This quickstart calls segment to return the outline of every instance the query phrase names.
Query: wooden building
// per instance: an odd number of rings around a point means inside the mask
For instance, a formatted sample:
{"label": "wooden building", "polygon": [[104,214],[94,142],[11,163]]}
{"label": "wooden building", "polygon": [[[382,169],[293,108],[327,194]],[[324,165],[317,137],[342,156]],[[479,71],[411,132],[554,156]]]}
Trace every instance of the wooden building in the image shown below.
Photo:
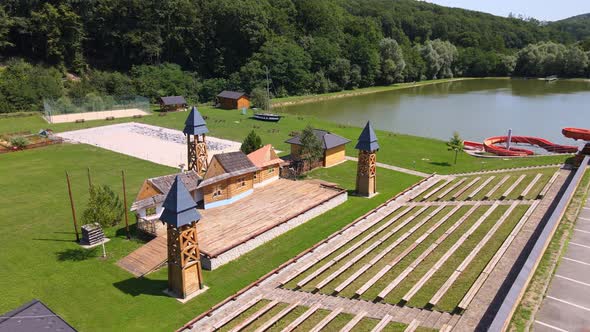
{"label": "wooden building", "polygon": [[230,204],[240,199],[249,195],[253,192],[254,184],[254,176],[260,169],[253,164],[243,152],[239,151],[214,155],[205,174],[203,181],[196,187],[202,191],[204,207],[206,209]]}
{"label": "wooden building", "polygon": [[371,197],[377,193],[376,186],[376,153],[379,149],[377,137],[369,121],[367,123],[359,137],[355,149],[359,150],[357,169],[356,190],[357,195]]}
{"label": "wooden building", "polygon": [[225,109],[235,109],[250,108],[250,103],[249,98],[246,94],[242,92],[227,91],[223,91],[217,95],[217,102],[220,108]]}
{"label": "wooden building", "polygon": [[202,194],[197,188],[198,184],[201,179],[195,171],[191,170],[184,173],[174,174],[148,179],[145,180],[130,210],[135,212],[136,216],[138,229],[149,234],[156,236],[166,234],[166,227],[159,221],[163,210],[163,202],[178,174],[184,185],[190,193],[193,199],[197,202],[202,201]]}
{"label": "wooden building", "polygon": [[163,111],[167,112],[185,110],[188,108],[188,104],[183,96],[168,96],[164,97],[160,97],[159,101],[160,109]]}
{"label": "wooden building", "polygon": [[[345,145],[351,141],[347,139],[331,133],[327,131],[318,129],[314,129],[314,134],[322,144],[323,148],[323,154],[322,167],[330,167],[345,161]],[[300,136],[295,136],[285,142],[290,144],[291,148],[291,159],[296,160],[301,159],[301,147],[302,145]]]}
{"label": "wooden building", "polygon": [[184,185],[180,175],[177,175],[163,203],[164,210],[161,216],[161,221],[167,224],[167,252],[168,274],[168,292],[172,295],[182,299],[186,299],[203,289],[203,280],[199,246],[198,241],[198,233],[196,224],[202,217],[196,209],[197,205]]}
{"label": "wooden building", "polygon": [[249,154],[248,157],[253,164],[260,169],[254,174],[254,188],[260,187],[278,179],[279,177],[280,167],[285,162],[278,157],[275,151],[270,144],[269,144]]}

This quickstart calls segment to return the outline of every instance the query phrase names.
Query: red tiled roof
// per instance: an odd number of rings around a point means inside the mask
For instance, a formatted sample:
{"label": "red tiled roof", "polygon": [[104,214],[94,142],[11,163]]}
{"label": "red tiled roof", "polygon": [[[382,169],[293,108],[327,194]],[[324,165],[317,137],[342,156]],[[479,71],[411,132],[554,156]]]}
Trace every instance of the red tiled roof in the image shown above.
{"label": "red tiled roof", "polygon": [[268,144],[255,151],[248,154],[248,158],[250,159],[253,164],[260,168],[266,167],[272,165],[280,164],[284,161],[276,155],[276,153],[270,144]]}

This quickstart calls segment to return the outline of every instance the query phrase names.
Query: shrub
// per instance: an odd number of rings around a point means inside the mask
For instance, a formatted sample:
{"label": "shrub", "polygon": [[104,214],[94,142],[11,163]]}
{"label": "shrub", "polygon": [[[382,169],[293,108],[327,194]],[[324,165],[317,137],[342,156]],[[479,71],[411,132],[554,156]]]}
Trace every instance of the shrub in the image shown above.
{"label": "shrub", "polygon": [[98,223],[103,227],[108,227],[116,225],[121,221],[123,215],[124,209],[122,202],[118,195],[109,187],[105,185],[103,186],[92,186],[90,190],[90,196],[87,207],[82,216],[83,224]]}
{"label": "shrub", "polygon": [[29,143],[29,142],[25,137],[21,136],[17,136],[12,138],[11,137],[10,142],[11,146],[16,148],[19,149],[24,149]]}
{"label": "shrub", "polygon": [[244,140],[240,148],[240,149],[243,153],[248,154],[262,147],[262,143],[260,137],[253,129],[247,136]]}

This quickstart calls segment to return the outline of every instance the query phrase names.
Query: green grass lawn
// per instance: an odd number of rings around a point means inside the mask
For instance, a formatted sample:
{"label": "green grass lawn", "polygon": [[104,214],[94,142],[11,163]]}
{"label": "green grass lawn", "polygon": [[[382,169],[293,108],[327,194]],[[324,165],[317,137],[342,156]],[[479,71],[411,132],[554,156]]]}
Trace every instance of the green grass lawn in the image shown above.
{"label": "green grass lawn", "polygon": [[[173,330],[299,253],[313,245],[417,181],[418,177],[386,170],[379,169],[379,195],[371,199],[351,196],[347,202],[273,240],[215,271],[204,271],[205,282],[210,288],[206,293],[184,305],[162,294],[167,285],[167,270],[163,269],[139,280],[115,265],[116,261],[141,245],[140,241],[126,241],[122,226],[105,230],[111,241],[107,245],[108,259],[100,259],[101,250],[84,251],[75,242],[64,171],[70,171],[79,217],[84,208],[87,197],[86,167],[91,167],[94,183],[109,184],[115,191],[121,192],[120,169],[126,170],[129,202],[133,200],[144,178],[171,173],[173,169],[86,145],[72,145],[68,144],[0,155],[0,187],[4,190],[0,203],[0,262],[0,288],[2,292],[0,312],[6,312],[34,298],[40,299],[80,331],[116,330],[123,327],[126,331],[149,330]],[[346,162],[333,168],[315,171],[310,175],[342,184],[349,189],[353,189],[356,162]]]}
{"label": "green grass lawn", "polygon": [[[561,163],[566,160],[567,156],[552,156],[521,158],[476,158],[464,153],[459,154],[457,165],[453,164],[454,153],[448,151],[444,141],[433,139],[399,134],[383,131],[377,131],[381,149],[378,153],[377,160],[384,163],[431,173],[447,174],[474,171],[528,166]],[[358,152],[353,148],[362,128],[346,126],[320,120],[311,116],[302,116],[285,113],[283,119],[277,123],[264,122],[251,119],[251,112],[247,115],[242,115],[238,110],[224,110],[207,107],[200,107],[201,113],[208,117],[207,124],[212,136],[238,141],[242,141],[249,131],[254,130],[261,136],[263,143],[271,143],[278,149],[283,151],[282,155],[289,153],[289,145],[283,142],[288,139],[293,131],[301,131],[307,124],[330,131],[354,141],[347,145],[347,155],[356,156]],[[66,123],[50,125],[38,116],[0,119],[0,133],[29,130],[36,133],[39,129],[48,127],[58,132],[132,121],[139,122],[176,129],[181,129],[188,113],[180,112],[159,116],[155,114],[139,119],[118,119],[111,121],[102,120],[90,121],[83,123]]]}

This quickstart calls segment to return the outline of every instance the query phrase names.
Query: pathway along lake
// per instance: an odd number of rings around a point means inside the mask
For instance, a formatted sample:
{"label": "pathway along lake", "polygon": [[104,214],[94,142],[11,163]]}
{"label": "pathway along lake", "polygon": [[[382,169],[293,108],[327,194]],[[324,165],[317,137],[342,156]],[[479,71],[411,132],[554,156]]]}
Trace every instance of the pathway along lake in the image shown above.
{"label": "pathway along lake", "polygon": [[575,127],[590,128],[590,82],[561,80],[550,82],[540,80],[504,79],[477,79],[420,86],[359,96],[347,97],[311,103],[289,106],[282,109],[290,113],[311,115],[338,123],[361,127],[369,119],[377,129],[400,133],[446,140],[457,130],[464,139],[480,141],[488,137],[506,134],[509,128],[513,128],[513,135],[525,135],[542,137],[557,143],[577,145],[574,141],[561,136],[561,127]]}

